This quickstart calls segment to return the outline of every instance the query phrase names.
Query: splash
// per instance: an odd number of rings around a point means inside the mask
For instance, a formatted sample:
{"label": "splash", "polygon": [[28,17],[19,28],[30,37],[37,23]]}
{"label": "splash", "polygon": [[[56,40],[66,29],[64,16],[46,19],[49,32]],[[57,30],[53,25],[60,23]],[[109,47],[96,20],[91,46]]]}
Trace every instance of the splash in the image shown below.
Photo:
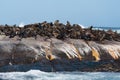
{"label": "splash", "polygon": [[78,25],[82,27],[80,28],[85,28],[87,27],[80,24]]}
{"label": "splash", "polygon": [[24,23],[22,21],[19,25],[19,27],[24,27]]}
{"label": "splash", "polygon": [[92,80],[119,80],[120,78],[120,73],[115,73],[111,72],[113,73],[103,72],[44,72],[37,70],[31,70],[27,72],[14,72],[4,73],[0,73],[0,79],[3,80],[89,80],[87,79]]}

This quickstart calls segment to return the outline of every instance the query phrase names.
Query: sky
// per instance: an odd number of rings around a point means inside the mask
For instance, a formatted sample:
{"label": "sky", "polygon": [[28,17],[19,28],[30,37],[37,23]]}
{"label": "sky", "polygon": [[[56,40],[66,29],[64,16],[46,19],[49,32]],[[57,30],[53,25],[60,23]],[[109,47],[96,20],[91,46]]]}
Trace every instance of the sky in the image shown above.
{"label": "sky", "polygon": [[68,21],[72,24],[81,24],[87,26],[93,25],[94,26],[103,26],[116,27],[120,27],[120,0],[0,0],[0,24],[4,25],[5,24],[13,25],[15,24],[19,25],[20,23],[27,24],[36,23],[45,21],[50,22],[55,22],[53,21],[58,20],[62,23],[66,23],[66,21]]}

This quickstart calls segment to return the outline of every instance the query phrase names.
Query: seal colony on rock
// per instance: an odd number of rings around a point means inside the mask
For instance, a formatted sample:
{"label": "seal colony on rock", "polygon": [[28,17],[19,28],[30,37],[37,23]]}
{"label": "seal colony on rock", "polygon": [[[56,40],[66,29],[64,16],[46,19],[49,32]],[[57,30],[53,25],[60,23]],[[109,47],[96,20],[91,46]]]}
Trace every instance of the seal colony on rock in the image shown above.
{"label": "seal colony on rock", "polygon": [[13,26],[7,25],[1,25],[0,28],[0,72],[11,71],[27,71],[31,69],[38,69],[44,71],[95,71],[112,71],[119,72],[120,70],[119,64],[120,60],[120,34],[111,30],[106,31],[102,30],[96,30],[91,26],[87,28],[83,28],[79,25],[78,24],[74,24],[72,25],[68,20],[66,24],[64,24],[60,23],[57,19],[54,23],[45,21],[41,23],[30,24],[23,26],[25,27],[21,27],[14,25]]}
{"label": "seal colony on rock", "polygon": [[56,20],[53,24],[52,22],[48,23],[47,21],[41,22],[43,23],[38,23],[26,25],[23,27],[15,26],[17,25],[10,26],[6,24],[7,25],[1,25],[0,28],[0,34],[3,35],[9,36],[9,38],[15,38],[13,37],[18,36],[20,39],[30,37],[34,37],[36,40],[38,35],[44,37],[49,38],[47,39],[51,38],[55,38],[63,40],[67,38],[74,39],[82,39],[88,41],[97,41],[101,42],[105,40],[114,41],[112,40],[116,41],[120,41],[120,34],[119,34],[116,32],[114,32],[111,30],[106,31],[102,30],[95,30],[94,31],[93,26],[91,26],[87,28],[82,28],[80,25],[76,24],[71,25],[69,21],[67,21],[67,24],[60,23],[59,20]]}

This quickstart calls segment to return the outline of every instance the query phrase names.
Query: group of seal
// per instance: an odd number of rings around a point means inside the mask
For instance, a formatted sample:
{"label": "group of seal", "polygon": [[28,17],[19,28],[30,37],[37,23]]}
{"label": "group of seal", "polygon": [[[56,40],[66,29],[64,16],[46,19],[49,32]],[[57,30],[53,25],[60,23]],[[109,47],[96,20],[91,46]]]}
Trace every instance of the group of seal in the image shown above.
{"label": "group of seal", "polygon": [[111,40],[120,41],[120,34],[116,32],[114,32],[111,30],[106,31],[104,30],[97,30],[93,29],[93,26],[91,26],[87,28],[83,28],[79,25],[78,24],[74,24],[72,25],[68,20],[66,24],[60,23],[59,20],[56,20],[54,23],[45,21],[41,23],[30,24],[23,26],[25,27],[20,27],[15,25],[11,26],[6,24],[7,25],[1,25],[0,28],[0,35],[5,35],[10,37],[8,38],[14,38],[15,36],[19,36],[22,40],[22,38],[33,37],[36,39],[37,39],[37,35],[49,38],[54,38],[52,37],[63,40],[67,38],[77,39],[81,39],[89,41],[98,41]]}

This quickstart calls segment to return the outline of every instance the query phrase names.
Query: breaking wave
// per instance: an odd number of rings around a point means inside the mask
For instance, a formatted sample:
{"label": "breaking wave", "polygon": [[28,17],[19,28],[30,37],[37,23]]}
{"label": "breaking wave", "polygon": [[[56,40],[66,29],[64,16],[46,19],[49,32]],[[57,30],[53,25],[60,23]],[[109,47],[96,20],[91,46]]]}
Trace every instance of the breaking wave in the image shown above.
{"label": "breaking wave", "polygon": [[120,73],[116,73],[102,72],[44,72],[37,70],[31,70],[27,72],[14,72],[0,73],[0,79],[11,80],[120,80]]}
{"label": "breaking wave", "polygon": [[19,25],[19,27],[24,27],[24,23],[21,22]]}

